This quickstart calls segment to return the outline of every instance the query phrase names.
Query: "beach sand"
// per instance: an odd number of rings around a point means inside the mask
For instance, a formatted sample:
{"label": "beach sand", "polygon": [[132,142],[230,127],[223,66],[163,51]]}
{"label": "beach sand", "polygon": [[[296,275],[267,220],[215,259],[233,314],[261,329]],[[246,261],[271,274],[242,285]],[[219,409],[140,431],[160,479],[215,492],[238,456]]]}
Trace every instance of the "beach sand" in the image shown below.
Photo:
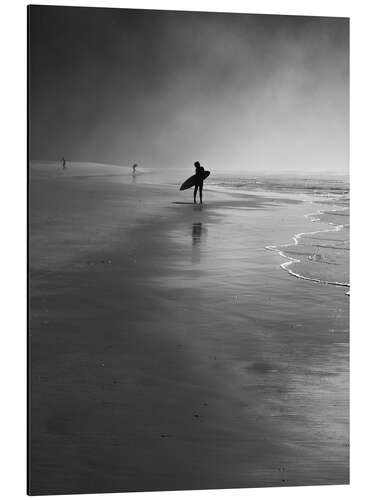
{"label": "beach sand", "polygon": [[265,247],[290,243],[294,234],[327,227],[322,220],[313,224],[303,216],[312,211],[307,202],[285,193],[279,196],[205,191],[204,206],[191,204],[192,191],[180,193],[175,186],[152,184],[152,176],[133,178],[121,168],[79,164],[63,172],[50,163],[30,165],[29,276],[30,293],[29,336],[29,493],[48,494],[334,484],[349,482],[349,319],[349,299],[342,288],[297,279],[280,268],[283,258]]}

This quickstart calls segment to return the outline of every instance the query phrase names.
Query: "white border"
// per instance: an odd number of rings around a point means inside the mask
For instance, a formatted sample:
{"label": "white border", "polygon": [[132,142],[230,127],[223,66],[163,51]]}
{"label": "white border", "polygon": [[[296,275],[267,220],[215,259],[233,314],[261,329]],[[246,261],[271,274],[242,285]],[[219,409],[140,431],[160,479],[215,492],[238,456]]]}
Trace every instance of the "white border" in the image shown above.
{"label": "white border", "polygon": [[[351,17],[351,143],[352,220],[351,301],[352,306],[351,343],[352,362],[351,367],[351,428],[352,446],[351,485],[339,487],[316,487],[185,492],[121,494],[116,496],[102,495],[94,498],[158,499],[169,498],[173,500],[186,498],[199,499],[242,499],[250,497],[254,499],[312,499],[317,497],[330,499],[367,498],[373,497],[375,489],[373,476],[374,454],[374,375],[373,371],[375,350],[374,340],[375,330],[372,314],[374,292],[371,286],[373,282],[373,246],[368,239],[373,238],[374,210],[372,202],[374,186],[374,122],[375,118],[374,99],[375,86],[374,75],[374,27],[375,13],[374,2],[368,1],[301,0],[223,1],[192,0],[178,1],[159,0],[137,1],[124,1],[34,2],[39,4],[150,8],[178,10],[204,10],[259,13],[346,16]],[[0,490],[2,497],[11,500],[25,497],[26,386],[25,349],[26,301],[25,289],[26,257],[26,206],[25,197],[26,123],[25,119],[26,95],[26,1],[9,0],[1,6],[1,112],[1,189],[0,193],[1,235],[0,256],[1,270],[1,343],[0,359],[1,401],[0,422],[1,442],[0,469],[1,477]]]}

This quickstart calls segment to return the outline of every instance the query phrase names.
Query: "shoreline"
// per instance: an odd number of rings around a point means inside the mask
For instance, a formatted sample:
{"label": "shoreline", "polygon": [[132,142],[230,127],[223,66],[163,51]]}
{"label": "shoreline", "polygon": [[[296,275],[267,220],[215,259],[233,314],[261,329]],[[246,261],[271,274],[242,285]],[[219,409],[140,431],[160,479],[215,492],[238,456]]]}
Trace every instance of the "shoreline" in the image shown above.
{"label": "shoreline", "polygon": [[[331,285],[351,288],[350,287],[350,283],[344,283],[336,281],[323,280],[316,278],[308,277],[293,271],[289,268],[295,264],[300,263],[302,260],[287,255],[279,248],[292,247],[293,244],[286,244],[270,245],[266,247],[267,250],[274,251],[284,258],[289,260],[279,265],[283,270],[288,272],[292,276],[301,279],[325,285]],[[332,229],[323,229],[316,231],[303,232],[293,235],[292,239],[295,247],[298,245],[301,238],[306,235],[313,235],[323,233],[342,231],[345,226],[342,224],[335,224],[331,221],[326,223],[335,227]],[[315,217],[318,215],[322,215],[327,213],[326,211],[320,210],[316,212],[303,215],[307,218],[310,218],[310,222],[317,222],[322,219]],[[334,209],[334,208],[329,211],[334,212],[346,211],[349,208]],[[349,295],[348,291],[345,295]]]}

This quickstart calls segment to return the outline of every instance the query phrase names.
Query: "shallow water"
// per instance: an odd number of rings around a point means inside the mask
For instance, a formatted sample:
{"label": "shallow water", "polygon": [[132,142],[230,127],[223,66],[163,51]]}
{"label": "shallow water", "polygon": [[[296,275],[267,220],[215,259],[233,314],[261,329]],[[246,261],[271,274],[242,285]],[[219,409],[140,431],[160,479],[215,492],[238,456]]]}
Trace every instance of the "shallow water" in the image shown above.
{"label": "shallow water", "polygon": [[349,287],[349,209],[334,205],[330,210],[323,206],[323,211],[307,215],[308,220],[313,223],[319,223],[319,229],[293,234],[293,242],[289,244],[268,246],[268,248],[277,252],[281,257],[287,259],[280,266],[295,277],[332,285]]}
{"label": "shallow water", "polygon": [[349,287],[349,233],[350,229],[349,220],[349,188],[348,179],[344,176],[309,177],[267,176],[259,176],[251,178],[241,177],[220,177],[207,184],[209,188],[221,192],[231,192],[244,195],[252,194],[265,195],[276,200],[288,196],[307,204],[306,213],[306,230],[290,235],[291,242],[275,242],[266,248],[277,252],[283,260],[280,267],[296,277],[313,281]]}

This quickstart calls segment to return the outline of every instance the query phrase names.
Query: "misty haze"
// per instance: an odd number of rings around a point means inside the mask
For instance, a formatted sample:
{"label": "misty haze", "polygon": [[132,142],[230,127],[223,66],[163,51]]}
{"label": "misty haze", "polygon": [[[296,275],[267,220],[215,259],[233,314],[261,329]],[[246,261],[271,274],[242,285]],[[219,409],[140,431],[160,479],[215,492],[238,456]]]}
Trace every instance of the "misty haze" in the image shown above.
{"label": "misty haze", "polygon": [[147,166],[180,168],[191,163],[192,155],[214,165],[217,171],[269,171],[292,170],[301,172],[330,171],[348,172],[348,23],[347,19],[103,9],[33,7],[30,17],[32,28],[30,35],[30,158],[57,160],[62,152],[71,160],[126,165],[135,158]]}

